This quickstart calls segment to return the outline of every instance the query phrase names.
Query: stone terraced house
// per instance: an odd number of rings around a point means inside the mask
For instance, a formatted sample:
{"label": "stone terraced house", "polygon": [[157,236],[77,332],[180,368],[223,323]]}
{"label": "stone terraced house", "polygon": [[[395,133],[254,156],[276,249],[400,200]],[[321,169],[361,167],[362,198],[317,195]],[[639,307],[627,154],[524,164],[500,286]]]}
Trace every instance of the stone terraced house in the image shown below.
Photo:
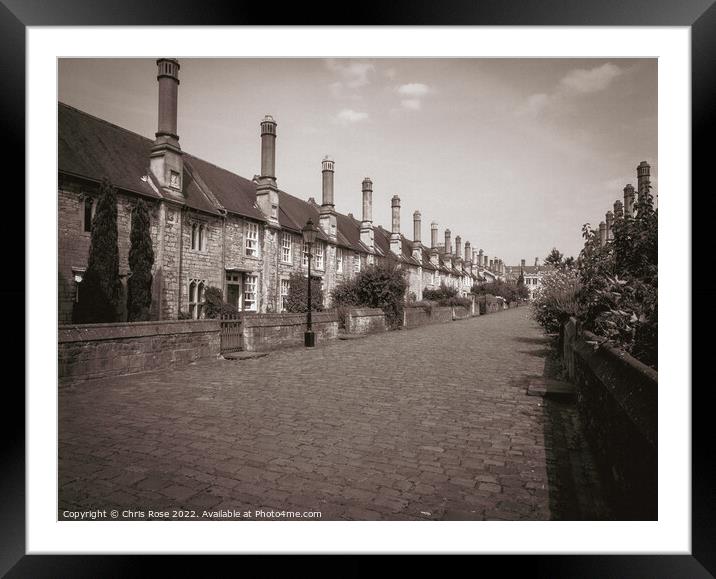
{"label": "stone terraced house", "polygon": [[281,312],[288,289],[290,273],[307,273],[307,254],[300,231],[310,217],[319,229],[311,272],[322,279],[327,302],[335,286],[370,264],[393,258],[407,271],[410,297],[421,300],[423,288],[438,288],[442,282],[456,288],[466,296],[474,283],[495,277],[486,255],[456,237],[453,249],[450,230],[445,230],[445,243],[439,246],[437,224],[432,222],[430,248],[421,243],[421,213],[413,213],[413,239],[409,239],[400,232],[400,197],[391,198],[392,220],[390,232],[372,221],[373,182],[367,177],[362,182],[362,220],[335,211],[333,180],[335,162],[327,156],[322,161],[322,202],[304,201],[278,188],[275,163],[277,124],[269,114],[260,122],[261,174],[249,180],[182,151],[177,132],[178,60],[158,59],[159,104],[158,129],[154,141],[59,102],[58,107],[58,232],[59,236],[58,305],[60,323],[70,323],[88,259],[92,219],[101,180],[106,176],[117,189],[120,272],[124,284],[129,274],[128,261],[131,212],[139,197],[149,204],[154,255],[152,319],[177,319],[181,312],[195,318],[202,318],[205,289],[219,286],[226,300],[242,311]]}

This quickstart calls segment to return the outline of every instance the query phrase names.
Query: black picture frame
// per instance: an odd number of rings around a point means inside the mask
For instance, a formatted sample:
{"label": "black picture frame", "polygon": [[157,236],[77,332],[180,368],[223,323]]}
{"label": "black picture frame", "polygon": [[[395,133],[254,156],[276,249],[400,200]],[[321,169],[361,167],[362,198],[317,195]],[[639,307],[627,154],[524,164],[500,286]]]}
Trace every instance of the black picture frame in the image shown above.
{"label": "black picture frame", "polygon": [[[100,3],[95,0],[0,0],[0,61],[4,90],[0,91],[5,145],[6,208],[16,216],[24,215],[24,173],[17,169],[25,164],[25,34],[28,26],[107,25],[315,25],[318,16],[331,25],[435,25],[690,26],[692,38],[692,187],[702,192],[695,218],[713,215],[714,195],[705,178],[709,167],[706,142],[713,134],[716,97],[716,5],[713,0],[611,0],[588,3],[582,0],[456,1],[438,2],[404,0],[371,5],[366,3],[344,10],[335,4],[298,5],[292,9],[276,4],[273,11],[264,4],[230,2],[202,4],[185,0],[126,0],[120,3]],[[692,391],[692,546],[691,555],[576,555],[484,556],[467,563],[482,572],[495,568],[502,574],[526,573],[531,577],[713,577],[716,573],[716,500],[709,412],[705,383]],[[4,412],[1,429],[2,467],[0,494],[0,572],[9,577],[104,577],[145,575],[152,566],[169,575],[171,568],[181,566],[178,575],[212,576],[211,568],[228,557],[199,557],[85,556],[77,555],[45,556],[25,554],[25,413],[25,396],[16,380],[7,380],[4,386]],[[5,265],[13,271],[13,286],[1,290],[6,302],[25,302],[24,274],[26,265],[18,250],[5,255]],[[336,563],[343,575],[362,575],[372,563],[364,559],[342,558]],[[710,264],[707,254],[714,242],[693,243],[693,263]],[[713,303],[714,287],[706,283],[707,289],[693,289],[693,304]],[[316,562],[284,556],[280,566],[311,569]],[[693,361],[705,360],[708,340],[700,341],[693,335]],[[15,339],[5,352],[7,361],[20,359],[24,341]],[[276,562],[267,563],[264,556],[253,556],[252,561],[276,574]],[[444,562],[420,561],[421,569],[430,572],[433,565],[444,575]],[[24,319],[6,321],[6,331],[24,327]],[[679,264],[677,273],[692,281],[688,264]],[[694,233],[709,231],[708,225],[700,229],[694,221]],[[689,388],[691,384],[673,384],[668,387]],[[714,316],[708,310],[698,318]],[[23,219],[13,220],[22,229]],[[25,239],[21,230],[14,239]],[[28,309],[42,304],[26,304]]]}

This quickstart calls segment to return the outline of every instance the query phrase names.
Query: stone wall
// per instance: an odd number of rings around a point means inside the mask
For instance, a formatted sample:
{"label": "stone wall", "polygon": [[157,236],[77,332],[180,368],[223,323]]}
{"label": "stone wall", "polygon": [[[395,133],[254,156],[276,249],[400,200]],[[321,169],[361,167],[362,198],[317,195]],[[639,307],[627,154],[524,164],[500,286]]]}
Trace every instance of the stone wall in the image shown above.
{"label": "stone wall", "polygon": [[657,421],[658,375],[656,371],[640,362],[625,352],[607,345],[601,345],[595,349],[596,337],[588,332],[579,332],[573,318],[565,326],[563,333],[563,354],[566,368],[576,386],[578,411],[613,508],[625,520],[654,520],[658,519],[657,448]]}
{"label": "stone wall", "polygon": [[351,308],[348,313],[346,324],[346,332],[353,334],[364,334],[387,331],[385,315],[382,309],[378,308]]}
{"label": "stone wall", "polygon": [[465,319],[471,317],[469,309],[465,307],[461,306],[453,306],[452,309],[452,320],[460,320]]}
{"label": "stone wall", "polygon": [[[245,313],[242,317],[242,329],[245,351],[263,351],[303,345],[306,328],[306,313],[261,314]],[[321,341],[336,338],[338,333],[338,317],[336,311],[312,312],[312,328],[316,335],[316,342],[319,346]]]}
{"label": "stone wall", "polygon": [[58,332],[58,358],[59,378],[61,382],[74,381],[130,374],[145,371],[179,367],[194,361],[218,356],[220,347],[220,328],[218,320],[198,320],[194,321],[174,321],[76,325],[60,326]]}
{"label": "stone wall", "polygon": [[438,323],[453,321],[453,313],[451,307],[434,307],[428,310],[421,307],[406,307],[404,310],[404,316],[403,327],[408,328],[416,327],[429,324]]}

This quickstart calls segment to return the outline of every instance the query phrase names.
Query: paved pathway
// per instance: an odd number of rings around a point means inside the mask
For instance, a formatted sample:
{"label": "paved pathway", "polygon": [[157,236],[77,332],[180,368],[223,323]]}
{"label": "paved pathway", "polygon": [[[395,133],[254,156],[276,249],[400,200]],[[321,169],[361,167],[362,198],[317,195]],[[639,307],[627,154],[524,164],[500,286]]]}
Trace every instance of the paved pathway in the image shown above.
{"label": "paved pathway", "polygon": [[68,510],[109,509],[160,510],[188,509],[200,518],[206,512],[247,511],[320,511],[323,519],[443,519],[447,520],[595,518],[601,516],[600,499],[573,405],[526,395],[527,380],[544,373],[548,344],[524,307],[474,319],[376,335],[358,340],[336,341],[313,350],[291,349],[253,360],[204,362],[179,370],[100,380],[59,388],[59,518]]}

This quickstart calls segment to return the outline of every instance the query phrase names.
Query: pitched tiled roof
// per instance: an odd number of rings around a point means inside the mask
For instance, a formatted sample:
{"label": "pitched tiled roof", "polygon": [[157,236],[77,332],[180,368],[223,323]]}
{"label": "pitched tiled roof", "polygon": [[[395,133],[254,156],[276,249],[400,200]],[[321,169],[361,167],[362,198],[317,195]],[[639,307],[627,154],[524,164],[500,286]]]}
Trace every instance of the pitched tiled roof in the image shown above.
{"label": "pitched tiled roof", "polygon": [[423,247],[422,252],[423,267],[430,270],[436,270],[435,266],[430,262],[430,254],[429,250],[425,247]]}
{"label": "pitched tiled roof", "polygon": [[184,161],[197,171],[200,178],[225,209],[229,212],[261,221],[266,220],[256,205],[256,187],[255,183],[208,162],[184,152]]}
{"label": "pitched tiled roof", "polygon": [[100,182],[105,177],[109,178],[115,187],[156,198],[161,197],[144,177],[149,175],[149,161],[152,142],[148,139],[63,104],[59,102],[58,111],[58,165],[61,172]]}

